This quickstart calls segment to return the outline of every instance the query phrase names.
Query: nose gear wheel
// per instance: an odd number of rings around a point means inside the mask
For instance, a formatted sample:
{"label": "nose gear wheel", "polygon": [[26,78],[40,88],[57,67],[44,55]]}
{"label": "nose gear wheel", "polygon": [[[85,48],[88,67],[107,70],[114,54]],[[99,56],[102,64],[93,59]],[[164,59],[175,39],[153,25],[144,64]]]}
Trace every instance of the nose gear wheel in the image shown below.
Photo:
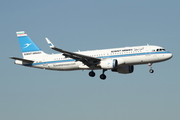
{"label": "nose gear wheel", "polygon": [[149,63],[148,66],[150,66],[150,70],[149,71],[150,73],[154,73],[154,70],[152,68],[152,63]]}

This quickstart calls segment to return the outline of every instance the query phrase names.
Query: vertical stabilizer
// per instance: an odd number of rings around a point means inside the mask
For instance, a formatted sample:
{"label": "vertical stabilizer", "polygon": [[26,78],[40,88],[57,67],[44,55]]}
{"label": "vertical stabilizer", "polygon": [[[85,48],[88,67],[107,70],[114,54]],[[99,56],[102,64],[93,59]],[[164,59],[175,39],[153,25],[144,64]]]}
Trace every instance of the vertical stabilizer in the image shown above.
{"label": "vertical stabilizer", "polygon": [[34,58],[39,56],[40,55],[44,55],[45,53],[31,40],[25,32],[26,31],[19,31],[21,32],[16,32],[20,46],[22,53],[23,57],[26,58]]}

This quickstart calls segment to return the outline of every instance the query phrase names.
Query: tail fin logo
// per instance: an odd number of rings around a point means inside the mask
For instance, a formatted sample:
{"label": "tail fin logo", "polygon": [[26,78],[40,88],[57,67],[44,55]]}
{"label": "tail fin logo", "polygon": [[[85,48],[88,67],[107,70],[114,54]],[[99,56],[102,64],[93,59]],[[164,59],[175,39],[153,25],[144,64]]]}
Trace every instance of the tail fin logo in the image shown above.
{"label": "tail fin logo", "polygon": [[24,48],[23,46],[24,49],[30,46],[32,43],[26,43]]}

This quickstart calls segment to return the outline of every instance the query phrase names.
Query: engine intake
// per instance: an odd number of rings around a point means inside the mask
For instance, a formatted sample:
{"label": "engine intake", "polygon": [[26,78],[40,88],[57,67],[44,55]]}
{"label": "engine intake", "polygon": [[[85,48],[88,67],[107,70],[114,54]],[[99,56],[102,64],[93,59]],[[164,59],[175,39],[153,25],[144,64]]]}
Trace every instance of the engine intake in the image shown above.
{"label": "engine intake", "polygon": [[101,68],[104,69],[116,69],[118,66],[118,61],[115,59],[105,59],[107,60],[102,60],[100,63]]}

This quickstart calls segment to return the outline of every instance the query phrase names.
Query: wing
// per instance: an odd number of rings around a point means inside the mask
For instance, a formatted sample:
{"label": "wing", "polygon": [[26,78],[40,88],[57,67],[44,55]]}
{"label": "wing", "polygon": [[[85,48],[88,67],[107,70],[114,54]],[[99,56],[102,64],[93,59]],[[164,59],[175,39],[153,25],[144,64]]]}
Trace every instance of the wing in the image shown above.
{"label": "wing", "polygon": [[92,65],[97,64],[102,60],[99,58],[97,58],[85,55],[72,52],[71,52],[57,48],[56,48],[48,38],[45,38],[47,42],[51,49],[55,50],[59,52],[64,53],[62,54],[66,57],[69,57],[78,61],[80,61],[89,66]]}

